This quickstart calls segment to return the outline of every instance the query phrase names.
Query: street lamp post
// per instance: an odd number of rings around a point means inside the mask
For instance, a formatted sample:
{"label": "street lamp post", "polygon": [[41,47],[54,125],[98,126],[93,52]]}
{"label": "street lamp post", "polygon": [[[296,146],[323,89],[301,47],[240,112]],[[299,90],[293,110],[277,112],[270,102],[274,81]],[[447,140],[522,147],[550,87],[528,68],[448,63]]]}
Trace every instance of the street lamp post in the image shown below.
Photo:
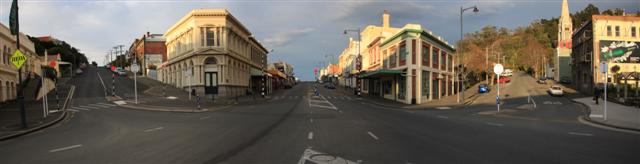
{"label": "street lamp post", "polygon": [[347,35],[349,31],[350,32],[356,32],[357,36],[358,43],[357,46],[357,54],[355,60],[355,64],[353,64],[355,68],[356,72],[357,71],[355,75],[356,77],[356,93],[354,93],[358,96],[361,96],[361,85],[360,80],[358,77],[360,73],[361,67],[361,58],[360,49],[361,39],[360,32],[360,28],[356,28],[358,29],[348,29],[344,30],[344,34]]}
{"label": "street lamp post", "polygon": [[[459,92],[457,101],[460,102],[464,102],[464,91],[465,87],[464,83],[465,81],[465,77],[462,71],[465,69],[460,69],[460,72],[458,73],[462,74],[461,78],[457,80],[459,80],[461,86],[458,86],[458,92]],[[473,12],[477,12],[479,11],[477,7],[477,6],[474,5],[474,6],[466,8],[460,7],[460,40],[459,44],[463,39],[463,15],[464,11],[468,10],[473,9]],[[458,59],[459,60],[458,63],[462,65],[463,59],[464,57],[462,48],[458,47],[460,56]]]}

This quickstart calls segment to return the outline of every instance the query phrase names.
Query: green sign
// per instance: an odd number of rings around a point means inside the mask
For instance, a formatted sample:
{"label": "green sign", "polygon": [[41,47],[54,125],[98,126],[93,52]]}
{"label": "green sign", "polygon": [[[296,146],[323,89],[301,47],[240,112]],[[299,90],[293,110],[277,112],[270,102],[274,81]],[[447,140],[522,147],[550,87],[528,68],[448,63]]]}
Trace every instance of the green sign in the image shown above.
{"label": "green sign", "polygon": [[18,48],[10,58],[10,60],[16,67],[16,68],[20,69],[23,65],[27,58]]}

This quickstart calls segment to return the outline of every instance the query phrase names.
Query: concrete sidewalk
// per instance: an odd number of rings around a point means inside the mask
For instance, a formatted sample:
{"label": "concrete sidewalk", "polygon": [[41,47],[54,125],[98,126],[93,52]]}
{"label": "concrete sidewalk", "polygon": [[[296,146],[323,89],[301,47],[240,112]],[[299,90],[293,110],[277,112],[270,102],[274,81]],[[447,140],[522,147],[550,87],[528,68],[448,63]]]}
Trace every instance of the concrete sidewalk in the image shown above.
{"label": "concrete sidewalk", "polygon": [[[472,89],[467,89],[465,92],[465,103],[459,103],[457,99],[458,99],[458,95],[453,95],[440,98],[442,99],[429,101],[421,104],[406,104],[396,101],[379,97],[373,96],[364,95],[360,97],[353,95],[353,90],[349,89],[344,89],[341,87],[329,91],[340,92],[345,95],[356,97],[357,100],[381,106],[389,107],[394,108],[401,108],[413,110],[425,110],[429,109],[444,110],[458,108],[463,107],[467,105],[471,105],[479,96],[476,90]],[[471,88],[477,88],[478,84]]]}
{"label": "concrete sidewalk", "polygon": [[[6,140],[20,136],[45,128],[58,122],[63,119],[66,115],[66,113],[62,111],[51,113],[45,118],[43,108],[42,101],[29,100],[25,102],[25,110],[26,116],[27,128],[22,128],[21,123],[21,117],[19,103],[15,101],[5,104],[0,107],[0,141]],[[54,101],[50,101],[49,108],[52,112],[57,109]]]}
{"label": "concrete sidewalk", "polygon": [[629,130],[640,131],[640,109],[632,106],[626,106],[619,104],[611,102],[607,102],[607,117],[605,121],[604,116],[604,103],[605,102],[601,101],[596,105],[592,97],[586,97],[582,98],[578,98],[572,99],[575,101],[585,105],[590,110],[590,114],[587,118],[587,120],[598,124],[605,125],[612,127]]}

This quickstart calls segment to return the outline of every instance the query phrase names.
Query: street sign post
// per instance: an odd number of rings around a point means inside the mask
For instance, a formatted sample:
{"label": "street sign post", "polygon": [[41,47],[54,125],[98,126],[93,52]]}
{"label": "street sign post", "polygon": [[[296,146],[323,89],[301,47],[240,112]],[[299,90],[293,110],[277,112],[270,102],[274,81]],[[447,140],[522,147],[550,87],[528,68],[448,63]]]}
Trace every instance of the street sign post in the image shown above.
{"label": "street sign post", "polygon": [[135,103],[138,104],[137,86],[137,74],[140,70],[139,64],[138,66],[136,59],[135,61],[134,59],[134,62],[132,66],[131,65],[131,69],[134,75],[134,89]]}
{"label": "street sign post", "polygon": [[609,70],[608,65],[606,61],[602,61],[600,64],[600,71],[605,74],[604,94],[603,101],[604,99],[604,108],[603,118],[606,122],[607,116],[607,88],[609,81],[608,68]]}
{"label": "street sign post", "polygon": [[495,64],[493,70],[497,77],[497,82],[496,80],[497,86],[497,95],[496,97],[497,111],[500,112],[500,85],[499,81],[500,77],[500,74],[502,74],[504,70],[504,67],[500,64]]}

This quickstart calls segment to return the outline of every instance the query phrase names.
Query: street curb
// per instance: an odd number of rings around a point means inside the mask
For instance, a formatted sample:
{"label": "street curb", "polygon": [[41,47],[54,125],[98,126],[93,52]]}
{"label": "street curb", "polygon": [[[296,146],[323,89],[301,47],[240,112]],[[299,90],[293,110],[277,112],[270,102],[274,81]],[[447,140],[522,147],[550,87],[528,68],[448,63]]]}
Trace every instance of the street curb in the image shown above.
{"label": "street curb", "polygon": [[583,109],[585,114],[579,117],[579,121],[581,119],[590,123],[606,127],[615,129],[617,130],[630,131],[638,133],[640,133],[640,129],[634,128],[625,127],[609,124],[597,121],[591,120],[591,118],[589,116],[591,112],[591,110],[586,104],[579,102],[575,101],[575,100],[565,97],[575,104],[579,104]]}
{"label": "street curb", "polygon": [[66,117],[67,117],[67,113],[68,112],[64,111],[63,112],[57,119],[53,121],[40,126],[29,129],[18,133],[0,137],[0,141],[4,141],[15,138],[32,133],[46,128],[51,126],[61,121]]}
{"label": "street curb", "polygon": [[162,112],[166,112],[185,113],[195,113],[212,112],[219,111],[227,108],[231,106],[232,105],[227,105],[211,110],[206,109],[202,110],[176,110],[162,109],[166,107],[155,106],[145,107],[125,104],[123,105],[118,105],[118,106],[130,109],[137,110],[151,111]]}
{"label": "street curb", "polygon": [[24,131],[18,133],[0,137],[0,141],[4,141],[15,138],[32,133],[46,128],[58,123],[63,120],[68,116],[68,112],[66,110],[69,103],[69,101],[73,101],[73,97],[75,90],[75,86],[71,84],[71,90],[68,94],[63,104],[62,111],[63,113],[57,118],[53,121],[44,124]]}

